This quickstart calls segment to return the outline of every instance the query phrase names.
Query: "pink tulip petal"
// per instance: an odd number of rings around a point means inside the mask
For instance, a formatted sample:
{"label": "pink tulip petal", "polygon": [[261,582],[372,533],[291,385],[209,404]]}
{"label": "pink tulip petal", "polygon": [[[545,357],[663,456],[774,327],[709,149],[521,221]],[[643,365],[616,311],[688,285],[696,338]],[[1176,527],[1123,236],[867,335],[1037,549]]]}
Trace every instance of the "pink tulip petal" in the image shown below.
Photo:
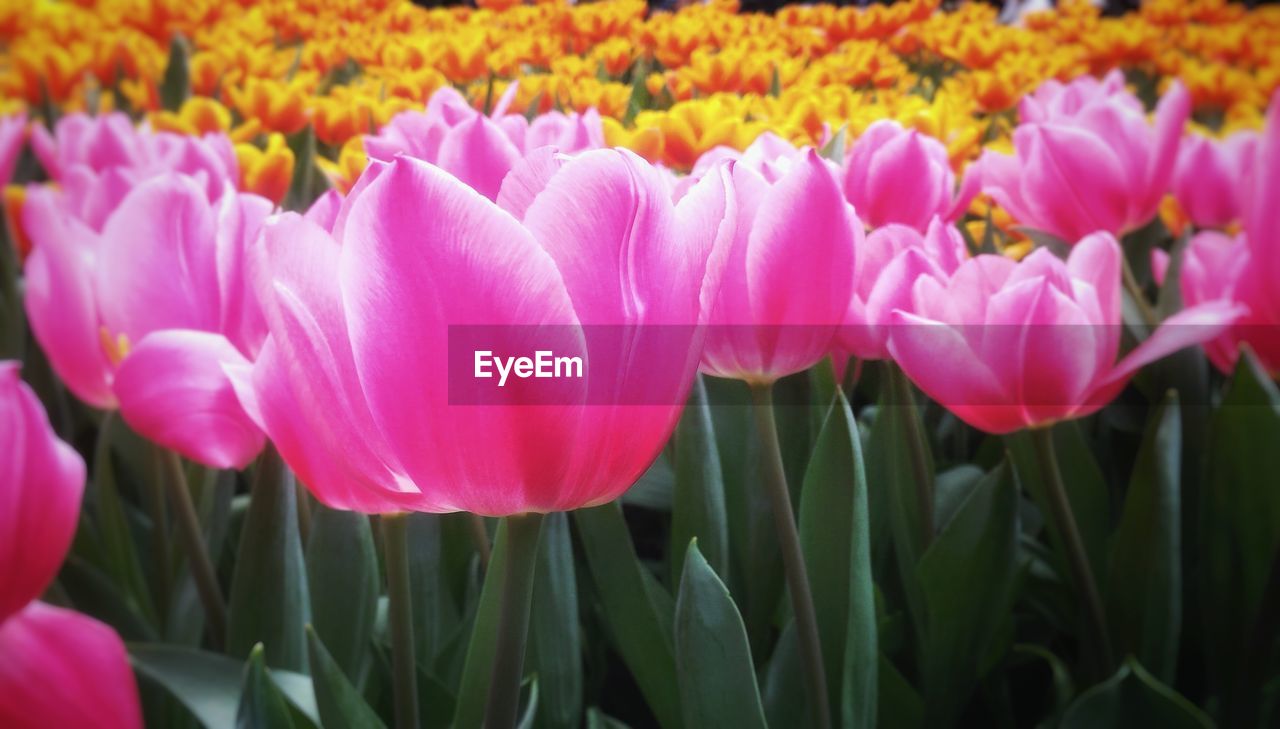
{"label": "pink tulip petal", "polygon": [[111,336],[123,335],[134,344],[151,331],[180,328],[216,331],[220,321],[215,214],[204,193],[191,179],[178,175],[167,175],[149,180],[133,190],[107,222],[100,243],[95,287],[100,315]]}
{"label": "pink tulip petal", "polygon": [[0,680],[0,725],[10,729],[49,729],[55,727],[74,727],[78,729],[142,729],[143,723],[137,687],[124,646],[119,636],[108,626],[77,612],[33,601],[20,613],[0,624]]}
{"label": "pink tulip petal", "polygon": [[48,357],[55,372],[80,399],[99,408],[114,408],[115,398],[110,385],[113,366],[103,349],[101,326],[94,297],[93,276],[98,245],[97,236],[59,208],[53,191],[32,186],[28,191],[22,214],[23,228],[32,241],[33,249],[25,264],[24,306],[35,337]]}
{"label": "pink tulip petal", "polygon": [[519,160],[503,180],[496,200],[497,204],[518,219],[523,220],[527,211],[534,200],[547,186],[553,176],[562,168],[569,158],[553,147],[540,147]]}
{"label": "pink tulip petal", "polygon": [[[513,217],[437,167],[400,157],[352,205],[341,256],[341,283],[357,371],[376,422],[410,477],[423,489],[446,489],[452,507],[492,515],[549,508],[541,499],[565,474],[563,443],[572,438],[579,407],[527,403],[518,408],[449,404],[450,325],[504,325],[493,351],[519,351],[528,355],[539,342],[568,347],[565,357],[582,345],[545,328],[575,324],[574,310],[554,261]],[[475,453],[475,443],[491,443],[483,456]],[[518,388],[506,397],[517,398],[529,392]]]}
{"label": "pink tulip petal", "polygon": [[808,151],[792,165],[783,178],[769,190],[752,224],[746,255],[747,290],[751,292],[751,314],[758,329],[766,371],[778,377],[805,369],[827,355],[837,329],[843,321],[853,290],[854,249],[861,246],[862,225],[845,201],[834,176],[813,150]]}
{"label": "pink tulip petal", "polygon": [[121,414],[130,426],[146,437],[191,459],[211,467],[243,469],[264,446],[264,436],[241,407],[231,383],[222,369],[224,365],[247,363],[242,354],[222,335],[188,330],[164,330],[151,333],[143,338],[122,363],[116,377],[115,390],[120,400]]}
{"label": "pink tulip petal", "polygon": [[1225,332],[1234,323],[1246,313],[1245,307],[1229,301],[1214,301],[1184,309],[1164,321],[1152,335],[1117,363],[1112,371],[1100,380],[1092,401],[1106,403],[1142,367],[1185,348],[1211,340]]}
{"label": "pink tulip petal", "polygon": [[1022,165],[1022,192],[1034,219],[1023,222],[1068,240],[1077,240],[1098,230],[1120,233],[1125,226],[1129,191],[1127,179],[1113,151],[1097,137],[1085,131],[1065,126],[1047,124],[1020,128],[1013,135]]}
{"label": "pink tulip petal", "polygon": [[[6,455],[0,463],[0,544],[0,624],[44,591],[53,580],[65,557],[77,525],[85,479],[85,463],[74,450],[56,437],[43,408],[30,388],[20,380],[17,362],[0,361],[0,452]],[[1,651],[7,657],[0,664],[13,662]]]}
{"label": "pink tulip petal", "polygon": [[479,115],[463,122],[446,133],[441,143],[437,164],[491,200],[496,200],[504,178],[520,158],[520,152],[503,131],[487,118]]}
{"label": "pink tulip petal", "polygon": [[888,348],[893,358],[913,382],[927,394],[970,425],[991,433],[1008,433],[1024,427],[1021,408],[1009,405],[1004,389],[984,362],[969,347],[963,335],[955,328],[897,310],[893,316]]}
{"label": "pink tulip petal", "polygon": [[[341,250],[336,241],[311,222],[288,213],[265,225],[260,242],[251,259],[250,273],[272,332],[272,355],[268,361],[265,344],[254,368],[260,422],[287,461],[323,501],[336,503],[356,492],[355,483],[365,484],[364,490],[417,490],[393,476],[400,468],[375,424],[357,376],[338,281]],[[306,463],[319,462],[341,452],[348,471],[325,472],[325,466],[308,467]],[[289,392],[275,392],[270,388],[288,385]],[[368,503],[359,510],[370,511]]]}

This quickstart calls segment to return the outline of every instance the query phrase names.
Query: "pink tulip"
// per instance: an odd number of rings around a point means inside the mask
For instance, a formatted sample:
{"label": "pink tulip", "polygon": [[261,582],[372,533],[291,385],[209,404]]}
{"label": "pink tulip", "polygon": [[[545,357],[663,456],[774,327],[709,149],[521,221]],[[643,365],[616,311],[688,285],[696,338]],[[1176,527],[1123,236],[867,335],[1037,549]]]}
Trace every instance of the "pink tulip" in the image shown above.
{"label": "pink tulip", "polygon": [[955,227],[935,217],[924,235],[909,226],[893,224],[876,229],[867,236],[864,246],[858,252],[854,294],[851,300],[845,324],[837,341],[837,364],[841,365],[852,355],[864,359],[887,359],[889,327],[893,310],[908,307],[913,282],[922,275],[928,274],[940,277],[952,275],[969,255],[963,238]]}
{"label": "pink tulip", "polygon": [[1215,140],[1190,133],[1182,139],[1174,171],[1172,192],[1192,222],[1199,227],[1225,227],[1237,221],[1241,216],[1239,191],[1249,175],[1258,139],[1257,132],[1241,131],[1221,140]]}
{"label": "pink tulip", "polygon": [[121,640],[109,627],[76,612],[53,607],[36,601],[54,579],[68,551],[78,521],[85,478],[85,463],[73,449],[56,437],[36,396],[20,379],[16,362],[0,362],[0,493],[0,584],[0,715],[0,725],[9,729],[42,729],[46,727],[85,727],[89,729],[134,729],[142,726],[137,690]]}
{"label": "pink tulip", "polygon": [[79,113],[68,115],[58,120],[52,133],[39,124],[33,127],[31,139],[32,148],[50,178],[64,185],[88,186],[88,181],[109,173],[125,178],[134,185],[157,175],[169,172],[180,172],[199,179],[211,199],[219,198],[225,185],[238,180],[238,167],[231,142],[225,135],[207,134],[202,137],[154,131],[147,127],[135,127],[127,116],[118,111],[94,117]]}
{"label": "pink tulip", "polygon": [[940,141],[916,131],[905,129],[895,120],[881,120],[871,124],[857,140],[845,161],[844,191],[863,223],[873,228],[895,223],[910,226],[923,233],[934,216],[952,222],[962,214],[976,192],[976,180],[967,179],[959,192],[946,148]]}
{"label": "pink tulip", "polygon": [[365,149],[371,159],[388,162],[401,154],[427,161],[444,169],[492,200],[496,199],[504,177],[524,154],[540,146],[552,145],[566,153],[604,146],[603,129],[598,113],[591,111],[584,115],[555,113],[541,116],[531,124],[522,115],[504,114],[516,88],[513,83],[495,106],[493,115],[487,116],[472,108],[456,89],[445,87],[433,93],[425,111],[410,111],[398,113],[377,135],[365,137]]}
{"label": "pink tulip", "polygon": [[42,126],[33,126],[31,144],[37,158],[61,190],[58,200],[63,215],[74,216],[94,231],[100,231],[107,219],[131,190],[151,178],[173,172],[185,174],[197,181],[211,201],[219,199],[228,184],[235,184],[239,176],[238,166],[230,140],[224,135],[211,134],[200,137],[152,131],[147,127],[135,127],[125,114],[113,113],[92,117],[79,113],[60,118],[52,134]]}
{"label": "pink tulip", "polygon": [[812,149],[801,151],[774,184],[746,164],[731,164],[732,181],[737,204],[737,226],[719,294],[710,310],[709,329],[701,367],[706,374],[764,384],[812,366],[829,354],[853,296],[855,249],[862,246],[862,224],[842,196],[836,175]]}
{"label": "pink tulip", "polygon": [[1013,133],[1014,156],[987,150],[969,172],[989,195],[1021,224],[1049,233],[1067,241],[1076,241],[1100,229],[1118,236],[1143,226],[1154,217],[1160,201],[1169,188],[1182,130],[1190,112],[1190,98],[1181,82],[1175,82],[1159,103],[1152,124],[1127,93],[1093,93],[1078,99],[1063,91],[1049,101],[1032,103],[1026,108],[1035,109]]}
{"label": "pink tulip", "polygon": [[130,191],[97,233],[76,217],[63,215],[59,191],[41,187],[30,187],[22,213],[23,226],[34,246],[25,266],[25,306],[34,334],[60,377],[79,398],[99,408],[119,407],[126,421],[145,436],[188,457],[214,467],[244,467],[263,446],[263,436],[243,412],[219,365],[254,357],[267,331],[260,309],[245,285],[244,250],[273,206],[266,199],[229,190],[211,203],[198,179],[171,173],[153,178]]}
{"label": "pink tulip", "polygon": [[[287,213],[266,226],[251,267],[272,333],[252,368],[231,366],[240,397],[302,481],[329,506],[368,512],[465,510],[488,515],[570,509],[612,501],[643,472],[671,433],[696,369],[702,307],[713,295],[732,227],[734,206],[725,175],[711,176],[676,206],[655,170],[630,152],[602,149],[555,163],[547,174],[525,180],[531,199],[518,219],[434,165],[406,157],[369,167],[342,204],[331,232],[299,216]],[[585,359],[584,375],[501,389],[472,375],[472,356],[482,342],[487,351],[532,353],[535,347]]]}
{"label": "pink tulip", "polygon": [[26,117],[25,112],[10,116],[0,117],[0,185],[7,184],[12,178],[26,135]]}
{"label": "pink tulip", "polygon": [[1191,239],[1182,264],[1180,285],[1183,301],[1189,305],[1212,300],[1227,299],[1244,306],[1248,311],[1230,330],[1205,345],[1208,356],[1217,368],[1227,374],[1235,366],[1241,343],[1248,343],[1264,367],[1273,375],[1280,374],[1280,298],[1275,289],[1280,267],[1280,238],[1271,219],[1280,203],[1280,177],[1275,170],[1280,161],[1280,94],[1273,99],[1263,136],[1257,141],[1255,155],[1243,184],[1244,232],[1234,239],[1215,231],[1201,232]]}
{"label": "pink tulip", "polygon": [[123,642],[111,628],[81,613],[48,605],[37,601],[0,625],[0,724],[8,729],[47,729],[51,727],[75,727],[79,729],[142,729],[143,723],[136,682],[130,667]]}
{"label": "pink tulip", "polygon": [[1142,113],[1143,109],[1142,102],[1127,89],[1123,72],[1116,68],[1100,80],[1095,77],[1086,75],[1077,77],[1066,83],[1053,79],[1046,81],[1019,102],[1019,112],[1021,123],[1041,123],[1076,115],[1094,104],[1114,104]]}
{"label": "pink tulip", "polygon": [[6,536],[0,543],[0,624],[5,621],[43,593],[53,580],[68,550],[76,527],[85,477],[84,462],[74,450],[55,436],[43,408],[32,391],[19,378],[18,363],[10,361],[0,361],[0,473],[0,532]]}
{"label": "pink tulip", "polygon": [[1120,246],[1109,233],[1097,233],[1077,243],[1065,263],[1042,247],[1018,264],[1001,256],[981,255],[964,262],[951,276],[921,275],[912,286],[910,304],[894,312],[888,351],[911,379],[931,397],[976,428],[998,434],[1088,415],[1106,405],[1141,367],[1182,348],[1211,339],[1226,329],[1243,310],[1222,300],[1187,309],[1169,318],[1144,342],[1117,362],[1121,330]]}
{"label": "pink tulip", "polygon": [[763,177],[771,184],[777,182],[793,160],[798,156],[799,149],[785,139],[769,131],[761,133],[743,152],[731,147],[721,145],[711,149],[701,155],[695,164],[689,177],[699,179],[726,160],[731,160],[751,168]]}

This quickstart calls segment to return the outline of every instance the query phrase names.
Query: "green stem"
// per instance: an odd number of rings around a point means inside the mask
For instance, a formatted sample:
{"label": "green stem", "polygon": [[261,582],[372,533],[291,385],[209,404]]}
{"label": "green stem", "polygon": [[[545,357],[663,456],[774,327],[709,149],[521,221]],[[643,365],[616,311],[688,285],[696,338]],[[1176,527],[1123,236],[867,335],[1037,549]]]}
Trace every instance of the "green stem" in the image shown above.
{"label": "green stem", "polygon": [[1063,545],[1074,583],[1085,603],[1086,617],[1101,663],[1099,676],[1105,676],[1113,667],[1113,654],[1106,616],[1100,594],[1064,485],[1050,428],[1044,427],[1031,430],[1032,439],[1043,478],[1050,514]]}
{"label": "green stem", "polygon": [[516,725],[518,710],[520,685],[523,667],[536,562],[537,547],[543,518],[542,514],[531,513],[506,516],[506,533],[504,539],[504,560],[499,611],[499,622],[494,651],[494,658],[489,684],[484,725],[485,729],[510,729]]}
{"label": "green stem", "polygon": [[1123,284],[1133,300],[1145,325],[1150,329],[1154,330],[1159,324],[1159,318],[1151,307],[1126,258],[1122,257],[1122,276]]}
{"label": "green stem", "polygon": [[492,549],[484,517],[469,512],[464,514],[468,521],[468,529],[479,557],[481,574],[487,571],[491,558]]}
{"label": "green stem", "polygon": [[925,439],[916,407],[911,384],[902,369],[892,362],[887,368],[893,395],[891,402],[908,409],[904,420],[907,429],[906,438],[911,460],[912,474],[921,523],[921,553],[930,546],[935,535],[935,503],[933,477],[929,468],[925,448]]}
{"label": "green stem", "polygon": [[797,628],[806,679],[805,683],[816,728],[829,729],[831,725],[829,696],[815,609],[784,470],[772,402],[772,385],[751,385],[751,389],[758,434],[762,445],[767,471],[765,482],[770,501]]}
{"label": "green stem", "polygon": [[178,534],[187,556],[189,568],[204,610],[211,640],[215,647],[221,648],[225,641],[227,617],[226,604],[220,588],[186,478],[185,471],[180,457],[175,451],[165,450],[161,456],[162,465]]}
{"label": "green stem", "polygon": [[152,522],[152,537],[151,546],[155,563],[155,594],[156,610],[161,627],[167,623],[172,571],[170,560],[172,553],[170,541],[170,531],[165,498],[166,466],[164,461],[166,457],[164,449],[157,446],[154,450],[154,476],[147,485],[147,506]]}
{"label": "green stem", "polygon": [[392,655],[392,671],[396,729],[418,729],[418,703],[415,647],[413,631],[412,605],[408,551],[408,514],[385,514],[381,521],[388,592],[388,616]]}

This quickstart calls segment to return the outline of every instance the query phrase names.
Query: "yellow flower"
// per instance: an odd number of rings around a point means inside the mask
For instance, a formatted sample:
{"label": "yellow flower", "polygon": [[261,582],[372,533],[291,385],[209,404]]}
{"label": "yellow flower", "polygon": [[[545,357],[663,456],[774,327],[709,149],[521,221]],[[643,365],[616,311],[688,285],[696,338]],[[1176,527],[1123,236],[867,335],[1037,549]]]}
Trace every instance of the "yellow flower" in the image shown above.
{"label": "yellow flower", "polygon": [[277,132],[269,135],[264,149],[251,144],[243,143],[235,144],[235,152],[240,171],[240,186],[242,190],[258,194],[277,203],[281,201],[288,192],[293,175],[296,160],[292,151],[286,144],[283,135]]}

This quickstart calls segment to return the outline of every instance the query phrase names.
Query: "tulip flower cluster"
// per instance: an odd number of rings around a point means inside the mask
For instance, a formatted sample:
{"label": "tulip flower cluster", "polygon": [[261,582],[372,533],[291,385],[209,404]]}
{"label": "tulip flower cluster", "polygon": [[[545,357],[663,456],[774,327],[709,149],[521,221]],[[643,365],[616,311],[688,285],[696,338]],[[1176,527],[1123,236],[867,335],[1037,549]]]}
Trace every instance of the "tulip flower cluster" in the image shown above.
{"label": "tulip flower cluster", "polygon": [[868,727],[985,724],[1257,726],[1280,717],[1266,693],[1280,674],[1280,499],[1270,476],[1280,468],[1280,235],[1267,217],[1280,202],[1280,14],[1212,0],[1153,2],[1120,19],[1076,1],[1004,23],[984,4],[943,11],[935,0],[856,8],[792,6],[765,17],[721,1],[658,13],[633,0],[577,4],[481,0],[476,8],[422,9],[407,2],[91,0],[0,7],[0,233],[0,650],[0,726],[454,726]]}

